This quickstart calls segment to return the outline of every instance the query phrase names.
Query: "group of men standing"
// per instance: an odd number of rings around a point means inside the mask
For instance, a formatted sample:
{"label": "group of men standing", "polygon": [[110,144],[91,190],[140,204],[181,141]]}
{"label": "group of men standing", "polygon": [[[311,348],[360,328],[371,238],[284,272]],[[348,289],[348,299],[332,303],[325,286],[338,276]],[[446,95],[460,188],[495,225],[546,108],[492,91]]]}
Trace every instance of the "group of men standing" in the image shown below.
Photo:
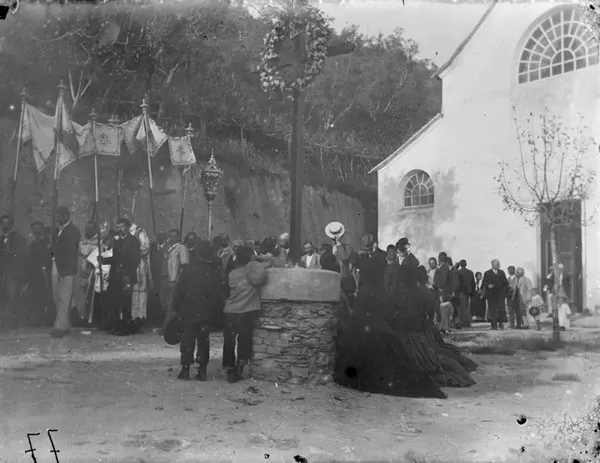
{"label": "group of men standing", "polygon": [[[54,314],[53,336],[62,336],[68,333],[70,326],[69,320],[76,276],[78,272],[78,255],[80,236],[79,230],[71,222],[69,209],[62,206],[57,209],[56,216],[58,225],[52,240],[42,222],[37,221],[31,224],[33,239],[30,244],[15,228],[12,217],[5,215],[0,218],[0,295],[3,308],[2,325],[7,328],[13,328],[41,317],[46,321]],[[32,312],[24,301],[28,293],[33,306]]]}

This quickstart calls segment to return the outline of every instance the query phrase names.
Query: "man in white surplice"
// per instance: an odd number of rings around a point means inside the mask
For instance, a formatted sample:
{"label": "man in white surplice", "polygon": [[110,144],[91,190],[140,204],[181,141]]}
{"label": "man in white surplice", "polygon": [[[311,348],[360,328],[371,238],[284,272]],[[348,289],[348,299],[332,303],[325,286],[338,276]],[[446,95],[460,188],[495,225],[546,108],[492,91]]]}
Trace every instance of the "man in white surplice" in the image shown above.
{"label": "man in white surplice", "polygon": [[131,222],[130,233],[137,238],[140,244],[141,259],[137,271],[137,283],[133,286],[132,293],[132,321],[137,328],[140,328],[147,317],[147,309],[148,293],[153,283],[149,259],[150,247],[150,241],[148,235],[145,230],[136,224],[134,216],[130,213],[126,213],[122,216]]}

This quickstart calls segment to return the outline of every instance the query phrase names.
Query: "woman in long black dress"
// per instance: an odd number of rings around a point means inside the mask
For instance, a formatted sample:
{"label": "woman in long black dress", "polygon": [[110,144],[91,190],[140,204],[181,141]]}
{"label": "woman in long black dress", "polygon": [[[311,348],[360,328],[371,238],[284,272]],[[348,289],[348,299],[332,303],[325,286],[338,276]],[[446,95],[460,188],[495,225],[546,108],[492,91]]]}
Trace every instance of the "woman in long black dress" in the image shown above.
{"label": "woman in long black dress", "polygon": [[[356,308],[347,325],[341,330],[336,363],[335,381],[341,385],[369,392],[400,396],[446,398],[440,387],[466,387],[475,383],[467,372],[477,367],[457,350],[443,341],[430,319],[431,314],[435,311],[436,298],[425,287],[419,288],[417,269],[403,267],[399,270],[395,294],[386,296],[382,304],[372,297],[361,297],[361,290],[356,302]],[[362,293],[373,294],[370,290]]]}

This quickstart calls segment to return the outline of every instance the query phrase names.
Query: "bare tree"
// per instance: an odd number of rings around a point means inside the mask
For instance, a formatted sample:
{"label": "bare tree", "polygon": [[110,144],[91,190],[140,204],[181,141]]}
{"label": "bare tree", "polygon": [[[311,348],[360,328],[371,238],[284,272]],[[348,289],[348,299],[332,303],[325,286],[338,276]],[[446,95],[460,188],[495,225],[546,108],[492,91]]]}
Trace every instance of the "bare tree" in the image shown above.
{"label": "bare tree", "polygon": [[554,276],[552,312],[553,318],[553,338],[556,342],[560,341],[560,328],[558,322],[558,296],[562,294],[563,265],[560,260],[557,243],[557,229],[564,226],[584,226],[592,220],[595,210],[586,217],[581,217],[581,203],[589,198],[591,184],[595,178],[595,172],[585,167],[584,158],[593,140],[588,135],[581,117],[577,127],[565,127],[560,118],[550,115],[546,108],[539,116],[539,125],[531,112],[525,128],[519,125],[514,106],[513,109],[514,119],[519,146],[520,158],[512,165],[504,161],[500,162],[500,173],[495,179],[498,184],[498,192],[503,202],[505,209],[521,215],[530,227],[545,222],[550,230],[550,238]]}

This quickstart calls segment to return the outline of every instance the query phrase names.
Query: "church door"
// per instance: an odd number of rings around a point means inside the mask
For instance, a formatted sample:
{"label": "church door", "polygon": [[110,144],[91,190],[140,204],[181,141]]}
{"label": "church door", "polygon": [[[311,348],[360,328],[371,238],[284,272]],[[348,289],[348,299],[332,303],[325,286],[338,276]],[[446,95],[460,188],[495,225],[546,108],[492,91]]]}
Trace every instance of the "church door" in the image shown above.
{"label": "church door", "polygon": [[[572,311],[582,312],[583,308],[583,279],[581,214],[579,206],[576,216],[577,218],[572,224],[560,226],[557,230],[557,249],[560,257],[559,260],[564,266],[563,286],[567,295]],[[543,222],[541,225],[541,235],[542,251],[541,260],[542,278],[546,277],[552,264],[552,254],[550,238],[550,228],[548,223]]]}

